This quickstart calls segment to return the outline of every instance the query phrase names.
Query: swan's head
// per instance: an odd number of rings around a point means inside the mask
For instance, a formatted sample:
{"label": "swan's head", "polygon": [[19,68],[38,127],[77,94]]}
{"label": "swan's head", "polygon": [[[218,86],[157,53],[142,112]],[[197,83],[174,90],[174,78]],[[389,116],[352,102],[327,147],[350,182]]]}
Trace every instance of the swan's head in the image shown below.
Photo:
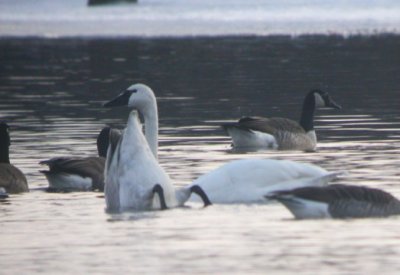
{"label": "swan's head", "polygon": [[313,90],[309,93],[312,94],[314,96],[315,104],[316,107],[320,107],[324,108],[324,107],[328,108],[341,109],[341,106],[334,102],[328,93],[320,90]]}
{"label": "swan's head", "polygon": [[126,106],[131,107],[138,110],[142,113],[148,110],[152,107],[156,107],[156,99],[154,93],[151,88],[146,85],[142,84],[134,84],[127,89],[121,93],[115,98],[108,102],[107,102],[102,106],[107,107],[111,107]]}

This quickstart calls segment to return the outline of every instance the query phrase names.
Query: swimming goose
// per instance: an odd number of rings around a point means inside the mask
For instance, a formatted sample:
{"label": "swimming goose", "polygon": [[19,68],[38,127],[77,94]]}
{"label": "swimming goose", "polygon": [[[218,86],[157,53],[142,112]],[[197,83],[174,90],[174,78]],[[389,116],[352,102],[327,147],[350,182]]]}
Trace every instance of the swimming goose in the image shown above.
{"label": "swimming goose", "polygon": [[306,96],[304,100],[300,121],[299,123],[289,119],[277,117],[268,118],[258,117],[243,117],[238,122],[230,123],[226,123],[222,125],[225,130],[232,138],[232,143],[235,148],[247,147],[254,148],[265,148],[283,150],[295,150],[314,151],[317,144],[317,140],[313,122],[315,107],[327,107],[337,109],[342,108],[332,100],[327,92],[316,90],[312,90]]}
{"label": "swimming goose", "polygon": [[[0,122],[0,189],[4,189],[7,193],[14,194],[29,191],[27,180],[24,174],[16,167],[10,163],[9,154],[10,139],[9,132],[9,126],[4,122]],[[4,197],[7,195],[3,192],[2,196]]]}
{"label": "swimming goose", "polygon": [[127,210],[151,210],[171,208],[183,205],[189,197],[192,192],[197,193],[203,200],[205,206],[210,204],[205,194],[197,186],[193,186],[186,188],[175,189],[168,175],[159,164],[157,159],[158,127],[158,121],[157,108],[154,94],[148,86],[141,84],[136,84],[131,86],[124,92],[112,100],[103,105],[105,107],[130,106],[142,113],[145,120],[145,132],[146,136],[143,135],[142,126],[139,120],[138,113],[135,109],[130,113],[126,127],[121,137],[114,137],[112,131],[110,137],[110,145],[108,149],[105,170],[105,189],[106,209],[110,212],[119,212]]}
{"label": "swimming goose", "polygon": [[396,215],[400,214],[400,201],[389,193],[378,189],[353,185],[334,184],[322,187],[306,187],[290,190],[278,191],[266,195],[266,199],[274,199],[284,204],[297,219],[339,218],[356,218],[379,217],[386,217],[392,215]]}
{"label": "swimming goose", "polygon": [[[152,198],[155,184],[160,184],[167,192],[171,198],[167,199],[167,205],[182,205],[190,193],[205,193],[200,196],[205,205],[212,203],[240,203],[263,202],[263,197],[266,193],[285,188],[290,189],[303,186],[324,184],[336,177],[337,173],[332,173],[313,165],[288,161],[253,159],[232,161],[202,176],[187,186],[180,189],[175,193],[169,178],[163,169],[159,167],[157,160],[137,161],[141,158],[152,159],[147,154],[142,152],[144,147],[152,145],[145,142],[144,138],[139,138],[143,134],[139,125],[135,124],[135,120],[132,113],[121,141],[119,138],[111,138],[106,166],[106,186],[105,190],[108,208],[121,208],[119,194],[126,193],[123,204],[127,207],[133,206],[131,202],[135,196],[129,193],[134,193],[141,186],[146,185],[144,198]],[[149,126],[145,126],[146,138],[152,141],[153,147],[151,151],[155,158],[156,155],[158,136],[158,120],[156,99],[153,92],[149,87],[142,84],[134,84],[116,98],[104,105],[105,107],[122,106],[130,106],[144,114],[145,125],[150,125],[151,135],[147,131]],[[142,179],[133,180],[144,175],[140,174],[157,174],[160,178],[153,175],[151,180],[147,183]],[[121,185],[123,185],[129,191],[122,191]],[[173,194],[180,199],[178,203],[174,199]],[[191,200],[196,200],[197,196],[193,195]],[[141,154],[137,153],[141,149]]]}
{"label": "swimming goose", "polygon": [[79,191],[98,190],[103,191],[104,187],[104,167],[108,144],[110,129],[109,127],[104,127],[101,131],[97,138],[98,157],[87,157],[83,158],[73,157],[57,157],[49,159],[50,160],[41,161],[40,164],[49,166],[49,170],[40,170],[46,177],[49,183],[49,191]]}

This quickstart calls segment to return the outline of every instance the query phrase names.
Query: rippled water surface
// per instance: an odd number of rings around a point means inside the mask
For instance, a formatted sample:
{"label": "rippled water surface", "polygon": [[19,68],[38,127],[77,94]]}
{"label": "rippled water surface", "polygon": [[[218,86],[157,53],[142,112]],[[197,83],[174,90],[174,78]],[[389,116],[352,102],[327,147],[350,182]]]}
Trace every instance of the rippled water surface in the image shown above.
{"label": "rippled water surface", "polygon": [[[396,274],[400,268],[399,218],[353,220],[297,221],[280,204],[248,205],[214,205],[205,209],[195,203],[186,208],[163,211],[111,215],[104,212],[104,199],[101,193],[83,192],[57,194],[44,192],[47,183],[37,162],[55,156],[88,156],[96,154],[95,137],[105,124],[123,128],[130,109],[106,110],[101,105],[134,82],[144,82],[153,88],[158,98],[160,121],[160,162],[178,186],[187,184],[200,175],[230,160],[256,157],[294,160],[316,164],[332,171],[348,171],[338,182],[380,187],[400,197],[399,179],[400,151],[400,121],[399,104],[400,38],[396,36],[354,37],[346,39],[337,36],[288,38],[290,37],[256,37],[217,38],[100,40],[82,39],[37,40],[33,39],[0,40],[0,119],[10,123],[12,139],[11,160],[27,175],[31,193],[15,195],[0,204],[0,230],[2,237],[0,253],[1,274],[60,273],[140,273],[243,274],[247,273],[356,274]],[[308,89],[316,87],[328,91],[335,100],[343,106],[342,110],[317,110],[316,123],[319,141],[318,152],[254,152],[245,154],[231,151],[229,140],[218,126],[221,122],[236,119],[243,115],[281,116],[298,119],[303,98]]]}
{"label": "rippled water surface", "polygon": [[115,5],[87,6],[88,0],[74,0],[64,1],[42,0],[38,1],[24,0],[13,1],[5,0],[0,0],[0,36],[37,36],[42,37],[107,36],[152,36],[225,35],[260,35],[283,34],[293,35],[308,34],[326,34],[335,33],[344,35],[382,33],[400,33],[400,3],[396,0],[359,0],[347,1],[327,0],[323,1],[315,0],[246,0],[138,0],[135,4],[120,3]]}

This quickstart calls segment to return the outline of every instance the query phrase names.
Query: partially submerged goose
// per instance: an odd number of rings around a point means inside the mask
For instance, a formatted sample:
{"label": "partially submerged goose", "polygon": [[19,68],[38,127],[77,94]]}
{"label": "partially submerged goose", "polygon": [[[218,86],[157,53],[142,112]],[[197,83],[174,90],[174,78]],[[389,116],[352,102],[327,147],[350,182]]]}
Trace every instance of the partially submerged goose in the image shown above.
{"label": "partially submerged goose", "polygon": [[29,191],[27,180],[24,174],[16,167],[10,163],[9,154],[9,147],[11,143],[9,133],[9,126],[4,122],[0,122],[0,189],[2,189],[2,197],[6,196],[4,189],[7,193],[14,194]]}
{"label": "partially submerged goose", "polygon": [[359,186],[338,184],[333,184],[322,187],[304,187],[291,190],[277,191],[266,196],[267,199],[274,199],[284,204],[297,219],[341,218],[356,218],[379,217],[384,217],[400,214],[400,201],[389,193],[378,189]]}
{"label": "partially submerged goose", "polygon": [[117,97],[103,105],[106,107],[129,106],[141,112],[145,120],[145,130],[146,136],[143,135],[142,128],[136,110],[132,111],[129,116],[126,128],[120,138],[115,138],[111,136],[110,145],[108,149],[105,170],[105,195],[107,212],[118,212],[128,210],[151,210],[171,208],[183,205],[189,197],[192,191],[202,197],[205,205],[210,205],[209,200],[202,190],[195,186],[188,188],[175,189],[168,175],[159,164],[157,158],[158,136],[158,116],[155,96],[151,89],[145,85],[141,84],[136,84],[131,86]]}
{"label": "partially submerged goose", "polygon": [[268,118],[258,117],[243,117],[237,122],[223,124],[222,126],[232,138],[232,145],[236,148],[263,148],[283,150],[295,150],[314,151],[317,144],[317,140],[313,120],[316,107],[325,107],[338,109],[342,108],[332,100],[328,93],[320,90],[312,90],[306,96],[303,103],[302,111],[299,123],[289,119],[277,117]]}
{"label": "partially submerged goose", "polygon": [[41,161],[40,164],[49,166],[49,170],[40,170],[46,177],[49,183],[49,191],[79,191],[98,190],[103,191],[104,187],[104,171],[105,159],[107,151],[110,129],[109,127],[105,127],[101,131],[97,138],[98,157],[87,157],[83,158],[73,157],[57,157],[49,159],[50,160]]}
{"label": "partially submerged goose", "polygon": [[[336,177],[336,173],[331,173],[316,166],[288,161],[253,159],[232,161],[202,176],[189,185],[178,190],[174,189],[168,176],[158,163],[156,158],[158,138],[158,119],[156,99],[152,90],[143,84],[134,84],[116,98],[105,104],[105,107],[122,106],[132,107],[142,113],[145,120],[145,140],[135,112],[131,113],[126,129],[121,139],[111,137],[106,166],[106,184],[105,189],[107,209],[122,209],[126,208],[147,209],[161,208],[161,204],[153,202],[155,187],[158,184],[164,192],[167,207],[181,205],[187,200],[190,193],[197,193],[206,206],[211,203],[241,203],[264,202],[263,196],[267,193],[277,190],[294,188],[304,186],[325,184]],[[147,151],[151,152],[155,159],[151,158]],[[192,200],[196,200],[197,196],[192,196]]]}

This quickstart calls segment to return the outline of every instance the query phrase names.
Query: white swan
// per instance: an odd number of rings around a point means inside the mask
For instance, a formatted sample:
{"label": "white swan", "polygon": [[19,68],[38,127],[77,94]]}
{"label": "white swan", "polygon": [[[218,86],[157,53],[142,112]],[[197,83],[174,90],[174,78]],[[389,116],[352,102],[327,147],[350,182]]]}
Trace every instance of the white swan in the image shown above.
{"label": "white swan", "polygon": [[[207,195],[211,203],[222,203],[226,204],[237,203],[254,203],[266,201],[264,196],[277,190],[284,190],[308,186],[320,186],[325,184],[337,177],[338,173],[325,171],[326,170],[314,165],[286,160],[260,159],[245,159],[232,161],[198,178],[191,184],[187,187],[199,186]],[[196,201],[197,197],[192,195],[191,200]]]}
{"label": "white swan", "polygon": [[[104,107],[127,106],[137,109],[145,119],[145,129],[146,139],[151,142],[147,144],[137,120],[135,112],[131,113],[128,124],[122,139],[109,147],[106,165],[106,185],[105,189],[107,204],[107,208],[112,209],[130,208],[143,209],[152,209],[160,207],[160,203],[151,203],[154,194],[161,188],[153,188],[158,184],[164,189],[166,206],[171,207],[182,205],[189,197],[192,192],[199,194],[205,205],[212,203],[246,203],[263,201],[263,196],[278,189],[290,189],[303,186],[324,184],[336,176],[336,173],[330,173],[323,169],[309,164],[305,164],[288,161],[253,159],[232,161],[199,178],[189,185],[178,190],[174,189],[170,179],[165,172],[159,165],[156,158],[151,158],[150,150],[153,156],[157,156],[158,126],[157,103],[153,92],[148,86],[141,84],[134,84],[110,102],[106,103]],[[140,204],[136,206],[134,200]]]}
{"label": "white swan", "polygon": [[[125,100],[133,107],[140,106],[145,108],[151,108],[155,112],[146,116],[147,112],[143,112],[144,117],[149,119],[145,125],[146,136],[153,146],[151,150],[142,131],[142,125],[141,125],[136,111],[132,111],[129,116],[127,126],[122,135],[117,141],[110,134],[110,145],[108,149],[105,170],[105,188],[104,188],[107,210],[111,212],[117,212],[127,210],[146,210],[170,208],[180,206],[189,198],[191,192],[197,192],[201,198],[205,195],[195,187],[175,189],[169,177],[158,163],[156,158],[157,152],[157,131],[152,131],[158,128],[158,123],[154,123],[151,118],[157,122],[157,111],[156,107],[149,105],[149,101],[155,103],[154,95],[148,87],[140,84],[137,84],[132,86],[124,93],[104,105],[106,107],[120,106],[126,104]],[[204,201],[208,205],[206,197]],[[149,135],[149,132],[156,137]]]}

